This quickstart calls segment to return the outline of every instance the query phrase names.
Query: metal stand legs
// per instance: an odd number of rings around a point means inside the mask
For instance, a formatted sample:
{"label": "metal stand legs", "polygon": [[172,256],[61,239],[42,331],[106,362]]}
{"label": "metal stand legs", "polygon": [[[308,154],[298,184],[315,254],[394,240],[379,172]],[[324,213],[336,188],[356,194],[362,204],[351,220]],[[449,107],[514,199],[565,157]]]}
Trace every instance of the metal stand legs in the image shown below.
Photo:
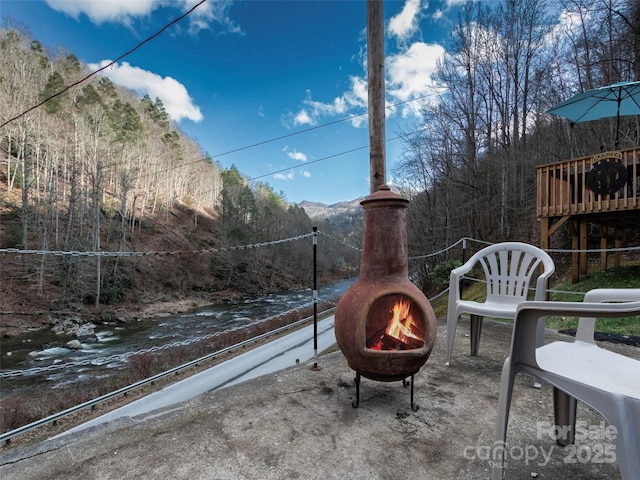
{"label": "metal stand legs", "polygon": [[[406,378],[402,380],[404,388],[410,386],[410,404],[412,411],[416,411],[419,409],[419,405],[414,402],[414,375],[411,375],[411,379],[409,380]],[[357,372],[354,380],[356,387],[356,397],[352,400],[351,404],[353,408],[358,408],[359,404],[360,396],[360,391],[361,373]]]}
{"label": "metal stand legs", "polygon": [[411,375],[411,380],[403,379],[403,386],[406,388],[410,383],[410,403],[412,411],[416,412],[419,408],[418,404],[414,402],[414,375]]}
{"label": "metal stand legs", "polygon": [[351,403],[353,408],[358,408],[359,405],[360,389],[361,374],[358,372],[356,372],[356,376],[354,380],[355,381],[356,389],[356,397]]}

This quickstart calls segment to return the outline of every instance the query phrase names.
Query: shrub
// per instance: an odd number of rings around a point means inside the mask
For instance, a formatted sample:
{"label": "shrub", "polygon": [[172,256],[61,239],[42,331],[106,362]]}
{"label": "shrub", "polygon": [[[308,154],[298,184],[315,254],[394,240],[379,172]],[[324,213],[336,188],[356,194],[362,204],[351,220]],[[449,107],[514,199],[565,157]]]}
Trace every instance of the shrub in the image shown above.
{"label": "shrub", "polygon": [[450,274],[452,270],[462,265],[462,263],[458,260],[450,259],[436,265],[430,275],[431,279],[437,290],[443,290],[449,286]]}

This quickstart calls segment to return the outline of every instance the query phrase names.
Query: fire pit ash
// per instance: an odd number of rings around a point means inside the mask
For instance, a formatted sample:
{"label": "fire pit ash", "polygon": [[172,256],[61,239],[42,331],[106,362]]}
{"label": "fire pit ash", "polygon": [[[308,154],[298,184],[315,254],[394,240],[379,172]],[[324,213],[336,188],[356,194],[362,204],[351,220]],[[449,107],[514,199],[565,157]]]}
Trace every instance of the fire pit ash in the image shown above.
{"label": "fire pit ash", "polygon": [[413,401],[413,377],[426,362],[433,348],[436,336],[436,319],[432,307],[422,292],[408,278],[408,251],[406,229],[406,211],[409,201],[391,191],[387,185],[382,185],[378,191],[365,198],[361,203],[364,209],[364,237],[360,277],[347,291],[338,303],[335,316],[335,329],[337,341],[349,365],[356,373],[356,399],[351,403],[356,408],[359,403],[360,376],[374,380],[387,382],[401,380],[407,386],[407,378],[411,376],[411,406],[415,411],[418,407]]}

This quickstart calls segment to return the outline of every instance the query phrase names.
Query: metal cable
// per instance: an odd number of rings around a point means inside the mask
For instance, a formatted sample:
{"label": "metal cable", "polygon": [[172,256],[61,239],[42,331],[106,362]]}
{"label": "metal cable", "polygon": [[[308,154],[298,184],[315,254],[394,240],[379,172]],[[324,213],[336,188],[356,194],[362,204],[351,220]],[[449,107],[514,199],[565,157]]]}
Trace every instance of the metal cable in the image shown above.
{"label": "metal cable", "polygon": [[218,253],[230,251],[237,251],[261,248],[278,244],[295,241],[309,237],[313,235],[312,233],[308,233],[289,238],[238,246],[214,248],[199,250],[192,250],[148,252],[100,251],[64,251],[56,250],[52,251],[46,250],[27,250],[12,248],[0,249],[0,253],[30,254],[41,255],[65,256],[78,257],[82,256],[93,257],[99,256],[104,257],[130,257],[153,256],[164,256],[190,254],[197,254]]}
{"label": "metal cable", "polygon": [[328,234],[321,231],[318,231],[318,233],[330,239],[347,247],[353,249],[357,251],[362,251],[362,248],[349,244],[342,240],[336,238]]}

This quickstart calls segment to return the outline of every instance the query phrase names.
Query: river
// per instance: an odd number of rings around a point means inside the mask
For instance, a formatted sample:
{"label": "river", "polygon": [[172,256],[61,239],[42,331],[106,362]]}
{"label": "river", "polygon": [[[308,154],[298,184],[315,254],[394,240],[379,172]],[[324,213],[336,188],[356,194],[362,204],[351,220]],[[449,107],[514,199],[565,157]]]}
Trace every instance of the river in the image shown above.
{"label": "river", "polygon": [[[32,393],[42,389],[53,389],[68,388],[87,379],[96,378],[108,379],[117,376],[125,365],[124,361],[110,357],[202,337],[272,316],[311,303],[313,299],[311,289],[305,289],[266,295],[254,298],[211,305],[180,314],[163,316],[155,319],[146,319],[115,326],[97,326],[95,332],[98,342],[83,344],[81,350],[70,350],[64,346],[72,337],[55,334],[49,330],[34,331],[2,340],[0,370],[4,372],[20,370],[33,373],[0,379],[2,396],[18,393]],[[355,279],[317,287],[319,300],[336,298],[342,295]],[[38,367],[44,368],[52,365],[74,363],[75,366],[39,371]]]}

